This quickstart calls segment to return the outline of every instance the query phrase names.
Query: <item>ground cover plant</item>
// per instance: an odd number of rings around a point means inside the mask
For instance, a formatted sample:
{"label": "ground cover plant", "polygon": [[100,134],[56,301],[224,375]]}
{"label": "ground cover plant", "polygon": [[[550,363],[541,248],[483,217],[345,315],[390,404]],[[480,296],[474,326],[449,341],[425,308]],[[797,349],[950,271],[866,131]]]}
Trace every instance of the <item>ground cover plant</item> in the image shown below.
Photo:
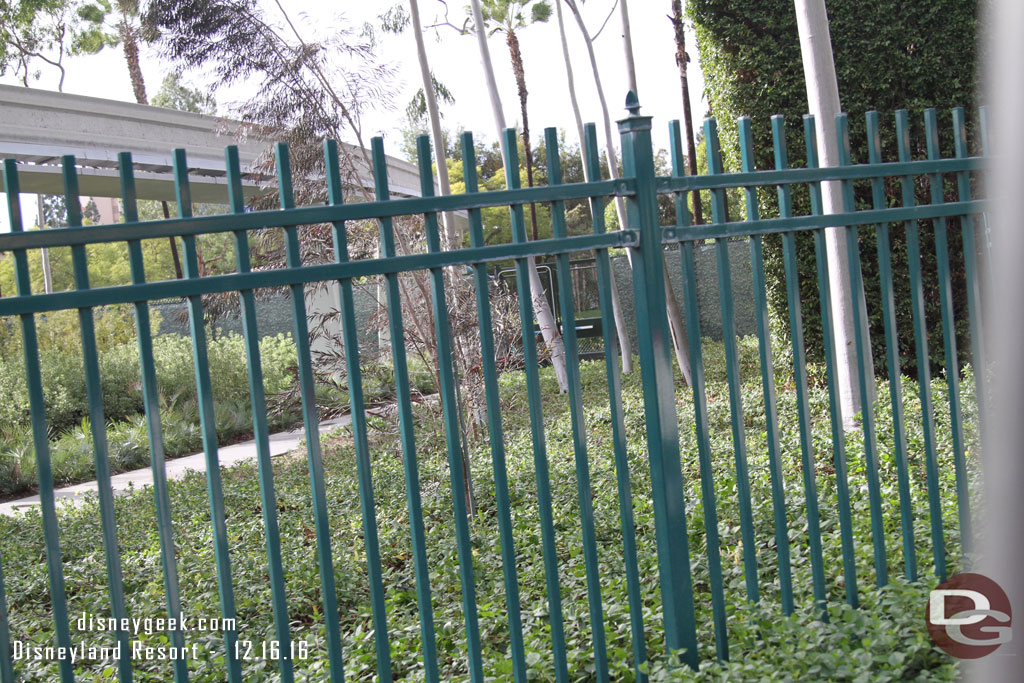
{"label": "ground cover plant", "polygon": [[[896,482],[887,387],[881,381],[878,392],[879,450],[890,586],[875,590],[866,482],[859,436],[852,432],[847,440],[861,610],[845,607],[826,391],[812,388],[811,403],[830,620],[823,624],[813,610],[794,392],[790,375],[780,368],[777,385],[797,614],[785,619],[780,611],[773,521],[756,340],[741,341],[744,409],[762,600],[756,608],[745,604],[739,520],[722,347],[705,345],[722,559],[727,598],[731,662],[715,665],[707,562],[690,392],[677,392],[688,524],[702,664],[698,673],[668,669],[662,640],[656,552],[639,374],[626,377],[623,390],[650,679],[861,680],[951,680],[956,674],[955,662],[932,645],[922,621],[928,591],[933,585],[919,402],[915,384],[906,380],[904,390],[920,583],[903,583]],[[419,630],[400,449],[394,417],[371,417],[371,454],[392,656],[397,680],[422,680]],[[635,680],[605,373],[601,361],[581,366],[606,633],[613,681]],[[532,453],[522,372],[507,372],[500,377],[525,641],[531,680],[550,680],[552,663]],[[356,471],[350,433],[341,428],[324,441],[324,462],[347,680],[373,680],[375,661]],[[416,406],[417,441],[441,679],[467,680],[465,643],[446,451],[439,419],[429,401]],[[549,369],[542,370],[547,442],[570,670],[574,681],[592,680],[593,662],[568,405]],[[293,640],[307,643],[309,657],[295,660],[298,681],[323,681],[326,659],[306,456],[301,452],[275,460],[275,483]],[[274,638],[256,466],[244,463],[222,473],[240,638],[258,642]],[[493,681],[512,678],[490,454],[486,442],[471,445],[470,456],[478,506],[471,527],[484,666]],[[36,646],[53,643],[40,520],[35,511],[20,519],[0,518],[0,539],[12,637]],[[170,486],[184,612],[197,618],[219,615],[205,478],[194,474]],[[128,608],[131,616],[156,617],[165,612],[152,493],[144,490],[115,501]],[[69,614],[109,614],[102,545],[95,502],[60,514]],[[934,385],[944,528],[951,574],[959,564],[959,555],[949,423],[941,378]],[[189,632],[185,642],[198,644],[199,657],[189,662],[192,681],[223,681],[222,640],[218,632]],[[277,681],[275,662],[255,658],[243,662],[246,681]],[[167,662],[136,662],[136,681],[165,681],[171,678]],[[52,680],[57,674],[52,663],[17,662],[26,680]],[[113,680],[111,662],[78,663],[83,680]],[[963,383],[969,445],[976,441],[970,372]],[[113,644],[104,634],[73,630],[72,640],[89,644]],[[140,634],[146,644],[161,645],[164,634]]]}

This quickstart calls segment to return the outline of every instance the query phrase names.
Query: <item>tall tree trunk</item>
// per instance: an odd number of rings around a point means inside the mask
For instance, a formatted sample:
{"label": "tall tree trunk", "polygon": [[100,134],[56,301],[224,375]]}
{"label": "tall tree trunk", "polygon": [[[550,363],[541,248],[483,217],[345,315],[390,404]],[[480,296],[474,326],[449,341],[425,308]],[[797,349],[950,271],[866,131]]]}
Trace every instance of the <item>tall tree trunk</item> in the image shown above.
{"label": "tall tree trunk", "polygon": [[148,104],[148,100],[140,64],[138,43],[133,29],[129,24],[127,16],[123,14],[120,28],[121,40],[136,101],[141,104]]}
{"label": "tall tree trunk", "polygon": [[[685,31],[682,4],[682,0],[673,0],[671,20],[674,28],[676,47],[676,62],[680,72],[681,85],[683,101],[683,127],[685,132],[687,161],[690,175],[695,177],[698,173],[693,128],[694,124],[692,116],[688,84],[687,65],[689,58],[685,46]],[[692,195],[694,225],[703,224],[702,202],[699,190],[693,190]]]}
{"label": "tall tree trunk", "polygon": [[629,89],[638,93],[638,89],[632,45],[628,8],[626,0],[619,0],[619,7],[623,34],[622,32],[625,59],[627,68],[627,76],[629,83]]}
{"label": "tall tree trunk", "polygon": [[[816,137],[821,167],[838,166],[838,144],[836,138],[835,116],[841,111],[834,61],[824,0],[795,0],[797,21],[809,108],[816,121]],[[833,321],[833,330],[823,330],[823,334],[832,334],[834,342],[843,426],[849,430],[856,426],[854,415],[860,411],[861,400],[855,364],[853,318],[853,296],[848,267],[848,249],[859,245],[847,245],[845,228],[831,227],[825,231]],[[837,180],[822,183],[823,209],[825,215],[842,212],[841,194]],[[869,368],[869,387],[873,386],[873,368]]]}
{"label": "tall tree trunk", "polygon": [[[606,155],[608,160],[610,174],[613,179],[618,177],[618,166],[607,103],[604,94],[592,39],[587,29],[575,0],[565,0],[573,14],[586,44],[599,99],[601,105],[606,138]],[[675,355],[685,382],[691,385],[691,372],[688,346],[685,331],[681,326],[683,318],[674,294],[666,299],[668,318],[672,334]],[[616,207],[620,225],[623,230],[626,226],[624,200],[616,198]],[[664,271],[666,293],[672,293],[667,267]],[[636,82],[635,69],[632,69],[629,78],[631,84]],[[632,65],[632,59],[627,62],[627,71]],[[623,26],[624,30],[628,29],[628,19]]]}
{"label": "tall tree trunk", "polygon": [[[552,361],[561,393],[568,392],[568,386],[564,344],[550,307],[547,302],[535,260],[531,256],[528,260],[529,268],[529,279],[533,295],[533,308]],[[504,150],[504,139],[503,132],[506,126],[487,43],[486,31],[479,0],[471,0],[471,9],[474,20],[485,80],[490,98],[499,141]],[[511,173],[518,173],[518,169],[512,169],[505,165],[506,178],[512,178]],[[524,337],[533,331],[523,330]],[[503,160],[507,160],[508,155],[503,153]]]}
{"label": "tall tree trunk", "polygon": [[[117,6],[121,12],[121,22],[119,26],[121,41],[135,97],[138,104],[148,105],[148,99],[140,63],[138,43],[135,33],[129,22],[128,15],[120,2]],[[174,237],[168,237],[176,279],[183,279],[183,274],[180,257]],[[165,219],[171,217],[167,201],[162,201],[162,209]]]}
{"label": "tall tree trunk", "polygon": [[[527,101],[528,93],[525,81],[525,73],[517,35],[514,30],[507,30],[507,40],[520,103],[522,124],[522,136],[524,147],[524,153],[527,170],[527,186],[533,188],[533,161],[527,109]],[[535,204],[531,203],[529,207],[531,224],[531,234],[534,241],[539,239]]]}
{"label": "tall tree trunk", "polygon": [[[437,169],[439,192],[442,197],[450,194],[450,184],[446,161],[446,154],[435,90],[426,52],[417,0],[410,0],[410,12],[420,68],[427,111],[430,124]],[[453,249],[459,247],[459,237],[453,214],[445,211],[442,215],[445,231],[445,249]]]}
{"label": "tall tree trunk", "polygon": [[[566,69],[569,96],[577,130],[581,153],[584,147],[584,128],[575,89],[575,84],[570,55],[568,48],[563,16],[560,2],[555,2],[556,13],[564,62]],[[621,306],[613,270],[609,270],[610,277],[611,303],[622,360],[622,373],[629,374],[632,370],[632,358],[631,341]],[[583,166],[584,178],[586,182],[591,182],[588,164],[584,161]]]}

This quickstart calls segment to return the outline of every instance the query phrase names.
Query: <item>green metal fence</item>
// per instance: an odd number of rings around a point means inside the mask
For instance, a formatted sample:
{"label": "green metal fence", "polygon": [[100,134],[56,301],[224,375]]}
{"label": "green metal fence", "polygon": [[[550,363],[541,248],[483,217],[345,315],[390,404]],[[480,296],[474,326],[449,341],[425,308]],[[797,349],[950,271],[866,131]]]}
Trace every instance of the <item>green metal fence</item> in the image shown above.
{"label": "green metal fence", "polygon": [[[419,139],[422,197],[391,200],[382,140],[373,139],[374,202],[344,203],[336,144],[325,142],[327,206],[294,207],[288,148],[276,146],[280,210],[245,212],[237,150],[225,152],[232,215],[192,217],[185,150],[176,150],[175,169],[179,218],[138,223],[132,157],[119,155],[125,224],[82,227],[75,160],[64,158],[64,178],[70,227],[24,233],[14,160],[3,163],[12,233],[0,235],[0,251],[12,252],[16,263],[18,294],[0,299],[0,316],[18,316],[23,340],[42,508],[47,570],[56,646],[71,647],[67,601],[34,316],[62,309],[78,309],[97,477],[111,617],[126,617],[92,309],[118,303],[135,305],[167,612],[172,617],[182,612],[147,304],[170,296],[186,296],[190,318],[221,611],[226,620],[236,617],[218,447],[207,357],[202,295],[237,291],[247,352],[268,572],[281,681],[294,681],[290,628],[262,381],[253,290],[264,287],[288,287],[296,344],[330,680],[344,680],[345,654],[331,553],[357,550],[332,548],[303,285],[338,280],[378,678],[393,680],[354,305],[353,277],[384,276],[396,390],[425,678],[440,679],[398,274],[413,270],[429,271],[470,680],[484,681],[443,268],[471,267],[477,300],[510,656],[515,681],[526,681],[522,609],[546,611],[555,670],[543,676],[575,681],[566,659],[565,610],[588,611],[593,665],[584,677],[600,681],[610,679],[589,467],[593,458],[614,458],[636,679],[645,680],[646,633],[657,628],[666,647],[691,666],[712,655],[699,649],[695,600],[710,600],[717,657],[728,658],[728,633],[696,281],[694,247],[715,239],[747,600],[759,601],[759,565],[769,557],[756,553],[733,311],[728,238],[749,237],[775,524],[778,589],[784,613],[793,613],[796,592],[790,568],[791,537],[807,534],[814,604],[823,609],[827,600],[804,346],[803,315],[821,315],[826,330],[832,325],[825,229],[839,225],[857,245],[858,230],[875,230],[880,268],[896,452],[899,471],[900,529],[884,529],[879,498],[876,410],[869,397],[861,405],[871,538],[853,538],[834,349],[824,334],[846,601],[855,606],[864,578],[856,575],[854,544],[873,544],[875,584],[887,582],[885,543],[903,543],[904,576],[918,578],[907,461],[924,459],[927,469],[933,572],[946,576],[946,542],[939,507],[940,495],[957,496],[962,543],[968,543],[970,515],[946,231],[952,217],[962,226],[978,408],[985,404],[975,218],[985,205],[973,198],[971,173],[982,169],[980,158],[969,155],[962,110],[953,111],[956,158],[940,159],[935,111],[926,112],[928,160],[911,160],[906,112],[897,112],[899,162],[883,162],[879,142],[879,116],[867,115],[870,163],[852,164],[845,115],[837,118],[842,166],[819,169],[812,118],[805,117],[807,168],[788,168],[782,117],[774,117],[775,168],[755,171],[750,120],[739,120],[742,171],[724,173],[715,121],[705,122],[709,174],[684,176],[678,124],[672,124],[672,177],[655,177],[650,118],[630,99],[630,115],[619,123],[625,177],[574,184],[562,184],[555,129],[546,131],[549,185],[521,190],[517,175],[505,191],[478,193],[472,135],[462,135],[466,193],[447,197],[434,196],[430,152],[426,137]],[[531,334],[523,336],[547,605],[521,605],[486,263],[514,258],[522,329],[534,329],[528,273],[529,256],[553,256],[562,282],[571,282],[571,254],[593,254],[597,269],[613,442],[599,451],[589,444],[584,419],[572,286],[559,288],[587,588],[586,605],[563,605],[536,347]],[[654,508],[661,614],[645,612],[635,530],[617,344],[610,300],[610,248],[630,248],[651,488],[640,493]],[[781,234],[789,293],[790,328],[807,530],[795,529],[787,518],[762,238]],[[940,271],[942,328],[956,465],[956,491],[940,491],[920,272],[920,221],[933,221]],[[902,225],[907,232],[924,440],[919,452],[905,440],[890,258],[890,225]],[[678,242],[692,367],[692,397],[673,375],[667,319],[663,246]],[[76,290],[48,294],[30,292],[28,255],[43,247],[71,246]],[[100,242],[127,242],[132,285],[89,288],[86,246]],[[695,430],[707,558],[692,557],[687,526],[695,505],[686,502],[698,485],[683,482],[679,429]],[[146,282],[140,239],[174,236],[184,241],[185,278],[179,281]],[[196,236],[230,231],[236,243],[237,273],[199,277]],[[820,312],[802,310],[797,282],[796,236],[800,230],[813,235],[821,294]],[[288,266],[271,270],[252,270],[248,232],[263,228],[284,228]],[[300,258],[300,225],[333,224],[335,263],[304,266]],[[345,222],[377,220],[381,239],[381,259],[349,260]],[[428,249],[425,253],[397,255],[392,218],[424,216]],[[437,213],[468,210],[471,247],[441,251]],[[513,243],[484,245],[481,207],[508,206],[511,211]],[[531,201],[551,206],[554,237],[528,242],[522,208]],[[864,315],[854,317],[861,396],[871,397],[868,369],[873,361]],[[567,236],[563,202],[589,200],[593,215],[593,234]],[[0,680],[15,681],[2,573],[0,573]],[[710,190],[713,224],[690,226],[685,196],[694,189]],[[627,230],[606,232],[603,205],[616,195],[627,199]],[[822,216],[821,182],[841,181],[844,213]],[[236,649],[237,632],[224,631],[224,679],[243,678]],[[744,188],[747,221],[726,219],[726,188]],[[595,127],[587,125],[583,156],[592,177],[601,177]],[[659,226],[658,193],[676,197],[676,225]],[[759,217],[758,189],[778,192],[780,216]],[[811,214],[793,217],[791,191],[794,186],[808,186]],[[856,209],[852,186],[870,181],[875,206]],[[914,206],[914,182],[925,177],[932,186],[932,204]],[[849,268],[858,297],[862,289],[859,249],[849,249]],[[694,423],[679,424],[676,395],[692,400]],[[887,180],[902,185],[902,206],[888,206],[883,185]],[[690,563],[707,563],[710,585],[694,588]],[[506,167],[518,168],[514,130],[505,131]],[[943,203],[942,176],[956,177],[958,201]],[[187,660],[174,660],[174,681],[190,678]],[[132,681],[128,657],[118,663],[117,679]],[[60,661],[61,681],[76,679],[70,660]],[[168,631],[170,643],[183,647],[187,636],[179,629]],[[128,648],[128,632],[115,635]]]}

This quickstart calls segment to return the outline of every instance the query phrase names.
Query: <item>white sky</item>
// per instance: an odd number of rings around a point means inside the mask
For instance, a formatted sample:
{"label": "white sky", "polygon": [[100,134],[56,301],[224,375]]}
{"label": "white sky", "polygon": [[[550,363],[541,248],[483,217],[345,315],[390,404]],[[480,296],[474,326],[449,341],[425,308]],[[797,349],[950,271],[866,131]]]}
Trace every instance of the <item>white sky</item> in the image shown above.
{"label": "white sky", "polygon": [[[668,147],[668,121],[683,116],[679,74],[674,59],[675,47],[668,3],[634,0],[629,6],[641,112],[653,116],[655,147]],[[442,106],[443,125],[451,130],[461,127],[474,132],[477,139],[495,140],[494,123],[484,83],[475,38],[444,27],[427,36],[428,58],[435,76],[449,88],[456,100],[455,106]],[[577,141],[566,85],[566,78],[554,11],[549,23],[527,27],[519,33],[529,96],[528,104],[532,137],[541,137],[544,127],[555,126],[567,130],[567,140]],[[408,33],[401,36],[381,36],[380,54],[395,67],[398,81],[394,112],[378,111],[364,116],[364,135],[384,135],[386,150],[399,156],[400,130],[405,124],[404,107],[421,84],[413,36]],[[91,56],[67,59],[64,92],[134,102],[134,98],[123,54],[119,47]],[[628,89],[618,8],[595,43],[598,64],[612,122],[624,116],[623,102]],[[597,122],[599,140],[603,140],[600,107],[585,45],[570,11],[563,5],[578,98],[584,121]],[[503,33],[490,37],[489,45],[508,126],[519,122],[519,102]],[[304,1],[283,3],[305,39],[317,39],[334,24],[337,10],[318,8],[315,2]],[[687,48],[692,60],[689,66],[691,105],[695,120],[700,122],[706,110],[694,36],[688,31]],[[142,47],[142,67],[149,96],[153,97],[171,66],[160,60],[154,48]],[[369,0],[343,8],[346,19],[354,25],[376,21],[376,16],[394,4],[395,0]],[[590,0],[581,8],[591,34],[597,31],[616,0]],[[216,93],[221,114],[230,115],[230,104],[255,84],[241,84],[228,91]],[[423,24],[428,25],[439,19],[444,6],[432,0],[420,0]],[[33,87],[56,90],[58,79],[54,71],[45,71]],[[451,0],[450,22],[462,25],[464,0]],[[36,215],[34,197],[24,197],[24,218],[29,225]],[[185,80],[194,86],[204,87],[202,74],[186,74]],[[265,2],[269,18],[281,19],[280,10],[271,1]],[[8,74],[0,82],[18,84]],[[6,229],[6,210],[0,219]]]}

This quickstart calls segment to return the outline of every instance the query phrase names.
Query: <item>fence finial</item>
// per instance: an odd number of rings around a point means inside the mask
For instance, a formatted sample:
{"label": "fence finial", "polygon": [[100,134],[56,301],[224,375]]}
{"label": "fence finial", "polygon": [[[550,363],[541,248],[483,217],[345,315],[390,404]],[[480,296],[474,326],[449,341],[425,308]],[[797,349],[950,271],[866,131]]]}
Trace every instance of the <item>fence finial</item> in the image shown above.
{"label": "fence finial", "polygon": [[625,108],[629,111],[631,116],[635,116],[639,115],[640,106],[636,92],[631,89],[627,94],[625,105]]}

